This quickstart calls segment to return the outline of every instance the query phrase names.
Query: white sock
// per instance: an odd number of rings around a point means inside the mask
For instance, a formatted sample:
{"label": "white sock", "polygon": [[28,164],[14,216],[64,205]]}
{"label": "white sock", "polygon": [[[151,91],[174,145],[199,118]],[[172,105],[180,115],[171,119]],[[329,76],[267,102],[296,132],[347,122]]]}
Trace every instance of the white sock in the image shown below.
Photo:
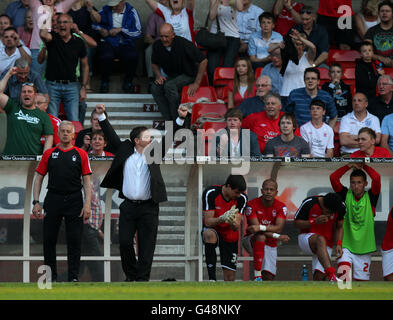
{"label": "white sock", "polygon": [[261,271],[259,271],[255,270],[254,272],[254,276],[257,277],[261,277]]}

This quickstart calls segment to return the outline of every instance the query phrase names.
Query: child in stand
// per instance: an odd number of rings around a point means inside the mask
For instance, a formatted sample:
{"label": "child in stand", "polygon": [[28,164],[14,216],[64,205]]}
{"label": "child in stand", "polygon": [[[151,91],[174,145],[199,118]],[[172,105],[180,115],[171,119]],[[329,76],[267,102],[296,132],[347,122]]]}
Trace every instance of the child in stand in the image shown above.
{"label": "child in stand", "polygon": [[355,74],[356,88],[356,92],[361,92],[365,94],[369,100],[376,97],[376,91],[377,81],[380,75],[384,74],[384,71],[379,63],[372,60],[374,53],[373,46],[370,42],[364,41],[360,46],[360,54],[361,58],[357,60],[356,65]]}
{"label": "child in stand", "polygon": [[338,114],[338,118],[341,118],[348,113],[352,112],[352,97],[351,93],[350,86],[342,81],[343,71],[341,65],[335,62],[330,65],[329,71],[329,75],[331,79],[331,82],[325,82],[322,86],[322,90],[327,91],[333,98],[335,102]]}

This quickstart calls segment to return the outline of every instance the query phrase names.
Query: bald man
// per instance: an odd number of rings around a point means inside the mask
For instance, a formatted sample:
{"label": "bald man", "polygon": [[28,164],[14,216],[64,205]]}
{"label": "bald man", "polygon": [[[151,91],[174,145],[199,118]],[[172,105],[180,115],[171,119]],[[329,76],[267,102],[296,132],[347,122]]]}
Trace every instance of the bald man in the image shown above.
{"label": "bald man", "polygon": [[165,23],[160,27],[160,39],[155,41],[153,45],[152,62],[152,67],[155,79],[151,89],[152,94],[165,120],[175,120],[177,117],[177,110],[180,103],[180,93],[183,87],[189,85],[188,95],[193,96],[199,87],[207,65],[207,60],[200,50],[190,41],[182,37],[176,36],[172,25]]}

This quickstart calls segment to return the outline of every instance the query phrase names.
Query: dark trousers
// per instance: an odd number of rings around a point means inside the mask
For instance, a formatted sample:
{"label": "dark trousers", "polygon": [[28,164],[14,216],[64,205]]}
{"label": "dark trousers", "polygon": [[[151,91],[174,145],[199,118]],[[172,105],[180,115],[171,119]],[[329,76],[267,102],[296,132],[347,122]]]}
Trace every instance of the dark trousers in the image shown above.
{"label": "dark trousers", "polygon": [[[120,252],[122,267],[127,279],[134,281],[149,281],[151,269],[155,248],[157,235],[158,225],[159,205],[151,201],[140,204],[133,203],[126,199],[120,206],[119,231],[119,236]],[[138,255],[138,260],[137,262],[133,242],[136,231],[137,233]]]}
{"label": "dark trousers", "polygon": [[152,84],[151,91],[154,99],[157,104],[158,108],[165,120],[175,120],[178,116],[178,112],[177,112],[181,99],[179,92],[181,92],[183,87],[190,84],[195,80],[194,78],[184,74],[182,74],[174,78],[168,77],[162,86],[155,83]]}
{"label": "dark trousers", "polygon": [[[208,65],[208,71],[209,83],[213,85],[213,80],[214,72],[217,67],[233,67],[240,47],[240,38],[226,37],[227,45],[225,49],[216,50],[212,51],[207,51]],[[222,56],[222,65],[219,64]]]}
{"label": "dark trousers", "polygon": [[68,276],[69,281],[75,278],[78,278],[78,274],[80,265],[81,247],[81,243],[83,227],[83,218],[79,216],[83,206],[82,192],[78,192],[68,195],[61,195],[48,191],[44,203],[44,209],[45,215],[43,223],[43,237],[44,263],[50,267],[52,272],[52,280],[57,280],[56,249],[57,238],[63,217],[65,221],[67,248]]}
{"label": "dark trousers", "polygon": [[108,42],[104,42],[100,44],[99,55],[101,75],[101,80],[107,82],[109,81],[109,78],[113,68],[113,61],[115,58],[119,58],[123,65],[125,69],[125,77],[124,81],[132,82],[136,72],[138,60],[138,54],[134,46],[122,44],[117,47],[112,47]]}
{"label": "dark trousers", "polygon": [[[88,224],[83,224],[82,247],[82,255],[87,256],[102,256],[102,252],[100,247],[99,238],[99,232]],[[104,261],[81,261],[81,272],[82,274],[86,266],[89,271],[91,276],[91,281],[96,282],[100,282],[104,281]]]}

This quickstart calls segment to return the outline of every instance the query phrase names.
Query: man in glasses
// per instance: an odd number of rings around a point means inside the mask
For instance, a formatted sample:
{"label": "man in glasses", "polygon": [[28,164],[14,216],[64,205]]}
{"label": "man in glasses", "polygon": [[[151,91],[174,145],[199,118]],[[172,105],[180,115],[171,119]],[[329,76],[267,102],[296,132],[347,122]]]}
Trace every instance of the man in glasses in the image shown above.
{"label": "man in glasses", "polygon": [[264,98],[269,91],[272,90],[272,82],[270,77],[265,75],[261,75],[256,81],[256,96],[246,99],[240,104],[238,108],[243,114],[243,119],[252,114],[256,112],[260,112],[265,110]]}
{"label": "man in glasses", "polygon": [[307,39],[315,45],[317,50],[316,55],[313,66],[319,66],[327,60],[328,56],[329,46],[329,42],[328,35],[326,29],[322,26],[314,22],[316,18],[314,8],[306,5],[300,10],[300,14],[302,23],[293,27],[301,33],[305,33],[307,35]]}
{"label": "man in glasses", "polygon": [[19,101],[22,85],[24,83],[33,83],[36,88],[37,88],[37,92],[44,94],[49,102],[49,97],[47,89],[40,75],[31,69],[28,60],[22,57],[15,61],[15,66],[9,69],[0,82],[0,92],[4,92],[11,98],[16,101]]}
{"label": "man in glasses", "polygon": [[[71,34],[72,18],[67,14],[61,14],[58,18],[57,32],[52,31],[50,32],[46,29],[41,29],[40,35],[46,46],[48,51],[46,74],[46,85],[51,98],[48,110],[48,113],[58,117],[60,101],[63,101],[67,119],[71,121],[79,121],[79,99],[83,101],[86,97],[86,87],[89,77],[89,70],[86,46],[83,40]],[[79,90],[79,81],[76,77],[76,69],[79,59],[81,67],[82,86]]]}
{"label": "man in glasses", "polygon": [[[52,147],[53,141],[53,129],[48,114],[36,108],[34,103],[36,95],[36,90],[33,84],[25,82],[22,86],[20,99],[22,104],[18,103],[4,94],[0,92],[0,112],[6,112],[7,116],[7,142],[3,154],[12,155],[41,155],[43,152]],[[42,146],[40,140],[43,134],[45,138],[44,148]]]}
{"label": "man in glasses", "polygon": [[378,92],[378,96],[370,100],[369,107],[369,112],[374,115],[378,117],[381,124],[385,117],[393,112],[393,82],[392,78],[388,75],[383,75],[378,78],[377,84]]}

